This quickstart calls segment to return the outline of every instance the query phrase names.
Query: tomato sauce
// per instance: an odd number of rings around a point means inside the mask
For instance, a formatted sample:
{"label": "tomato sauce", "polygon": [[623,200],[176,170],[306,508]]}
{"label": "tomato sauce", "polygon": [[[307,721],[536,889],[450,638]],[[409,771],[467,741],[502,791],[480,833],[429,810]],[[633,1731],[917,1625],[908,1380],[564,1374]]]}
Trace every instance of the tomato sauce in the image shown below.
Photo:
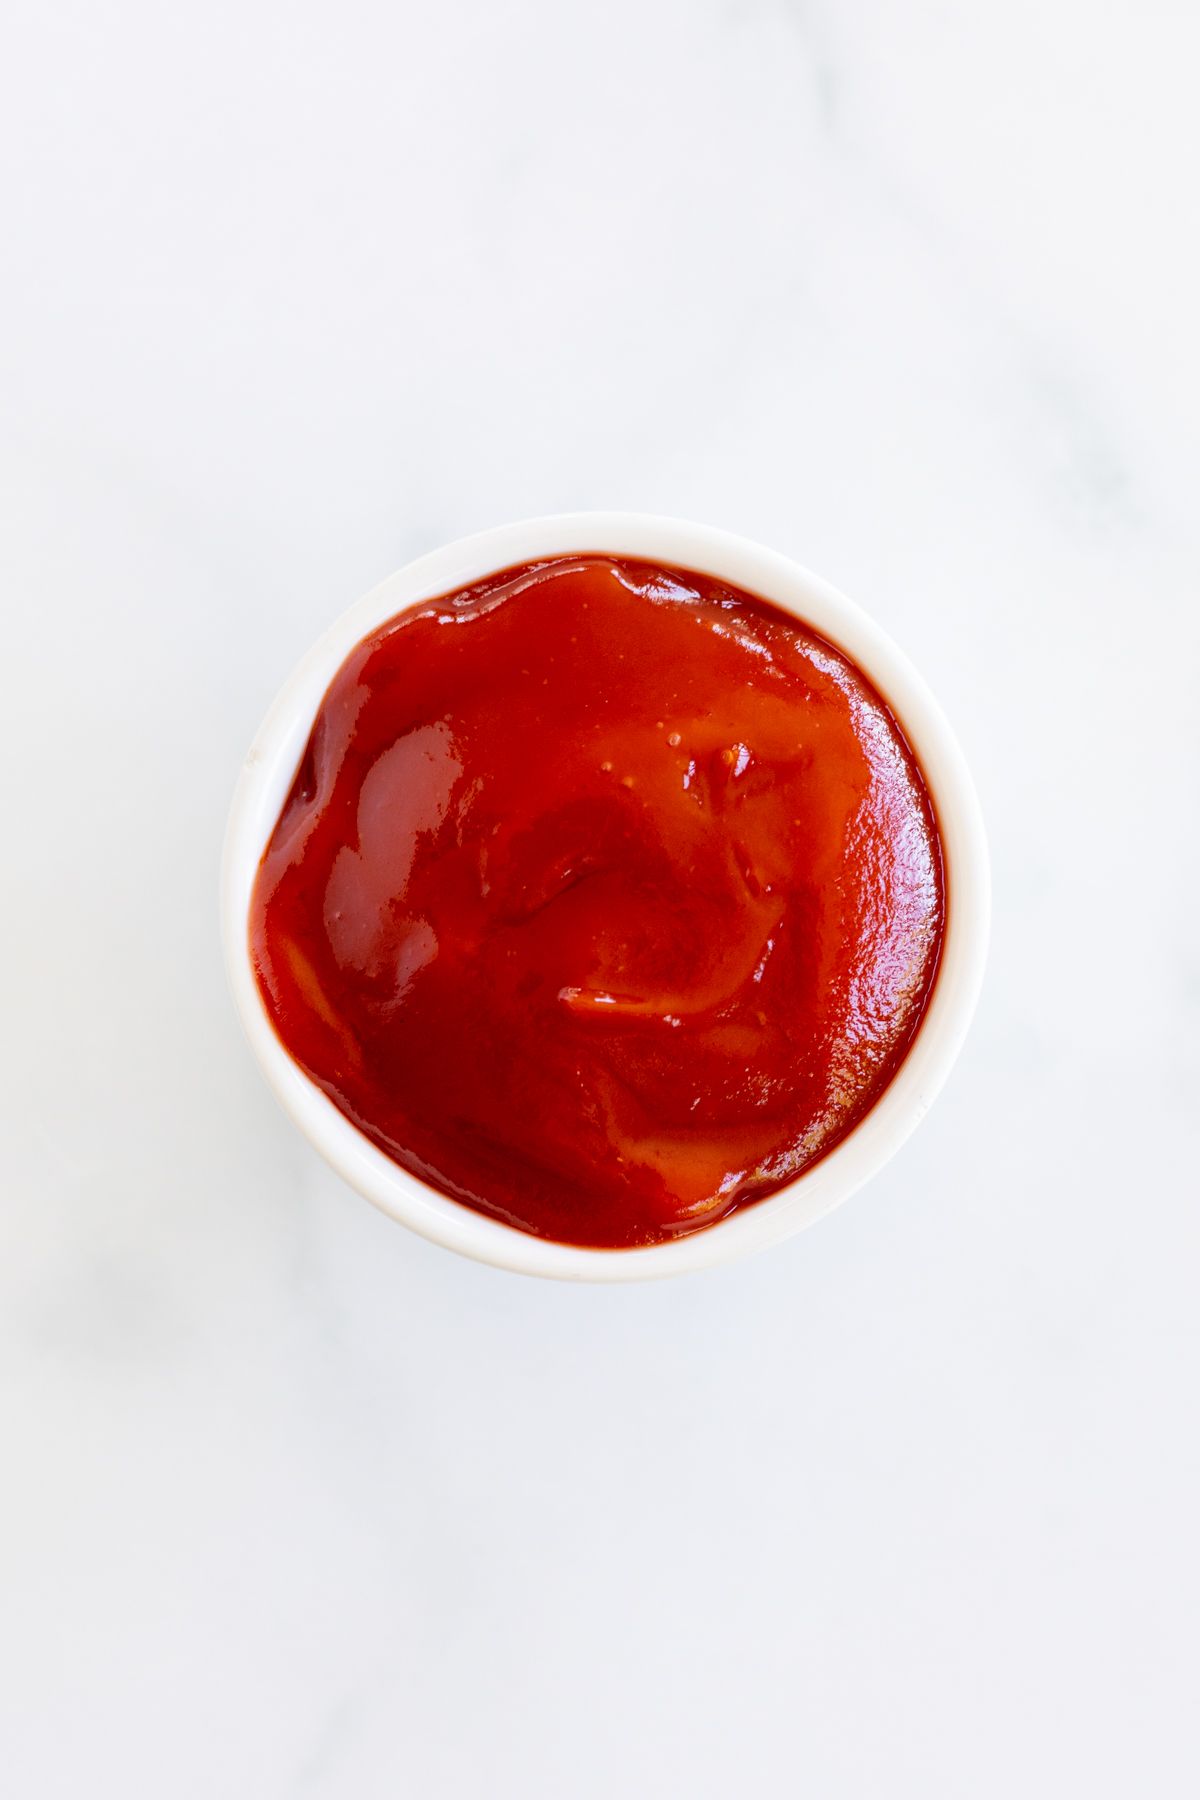
{"label": "tomato sauce", "polygon": [[700,573],[587,554],[525,565],[408,609],[361,641],[332,680],[257,876],[249,919],[253,960],[265,1005],[289,1055],[369,1139],[418,1178],[480,1212],[547,1239],[602,1248],[652,1244],[696,1230],[792,1181],[853,1129],[887,1088],[917,1031],[935,979],[946,909],[940,840],[930,798],[899,724],[863,674],[838,650],[774,605]]}

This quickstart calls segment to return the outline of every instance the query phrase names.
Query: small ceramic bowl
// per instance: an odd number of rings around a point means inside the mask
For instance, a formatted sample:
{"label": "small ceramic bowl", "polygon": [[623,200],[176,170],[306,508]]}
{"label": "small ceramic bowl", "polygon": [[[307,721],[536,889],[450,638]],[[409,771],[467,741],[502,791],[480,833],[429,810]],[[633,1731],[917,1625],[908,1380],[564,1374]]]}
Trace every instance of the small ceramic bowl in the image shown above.
{"label": "small ceramic bowl", "polygon": [[[286,681],[255,738],[238,781],[226,835],[221,882],[222,929],[228,974],[241,1023],[271,1088],[293,1121],[332,1167],[356,1190],[392,1217],[447,1248],[501,1267],[546,1277],[610,1281],[661,1277],[725,1262],[790,1236],[832,1209],[881,1168],[926,1114],[958,1054],[976,1004],[986,956],[990,903],[986,838],[973,785],[955,737],[924,681],[884,632],[857,606],[823,580],[781,555],[725,532],[676,520],[626,513],[584,513],[536,519],[483,532],[424,555],[383,582],[334,623]],[[248,912],[255,873],[293,779],[322,698],[342,661],[360,640],[405,607],[524,561],[580,552],[604,552],[697,569],[756,594],[801,618],[858,664],[893,708],[919,760],[938,816],[946,864],[948,909],[941,964],[930,1004],[901,1068],[874,1107],[836,1148],[786,1187],[706,1228],[667,1244],[624,1250],[591,1249],[545,1241],[482,1215],[421,1183],[369,1142],[295,1064],[276,1035],[257,988],[249,949]]]}

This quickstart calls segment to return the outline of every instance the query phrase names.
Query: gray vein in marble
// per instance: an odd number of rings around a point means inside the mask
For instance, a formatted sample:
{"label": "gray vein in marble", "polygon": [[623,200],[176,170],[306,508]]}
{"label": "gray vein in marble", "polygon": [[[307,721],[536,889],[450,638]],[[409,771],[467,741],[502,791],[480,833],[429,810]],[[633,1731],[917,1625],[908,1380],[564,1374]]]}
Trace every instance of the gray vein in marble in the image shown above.
{"label": "gray vein in marble", "polygon": [[818,116],[824,129],[832,135],[838,128],[840,116],[839,104],[841,89],[840,59],[832,47],[832,35],[826,10],[809,0],[785,0],[785,11],[801,35],[809,57],[814,95],[817,103]]}
{"label": "gray vein in marble", "polygon": [[352,1736],[361,1713],[362,1696],[353,1692],[347,1692],[334,1701],[317,1723],[312,1735],[312,1744],[291,1785],[291,1792],[299,1798],[324,1790],[345,1755],[348,1742]]}
{"label": "gray vein in marble", "polygon": [[785,11],[802,36],[809,60],[820,119],[844,164],[876,189],[877,206],[920,239],[927,253],[938,261],[948,289],[961,295],[960,309],[998,338],[1035,411],[1047,446],[1058,446],[1059,488],[1089,525],[1145,526],[1147,509],[1114,427],[1087,372],[1072,366],[1068,349],[1042,343],[1013,315],[993,286],[984,280],[965,240],[944,219],[933,215],[874,148],[847,132],[842,98],[844,82],[826,11],[811,0],[785,0]]}
{"label": "gray vein in marble", "polygon": [[[922,237],[928,250],[939,259],[950,288],[961,296],[960,307],[997,337],[1009,362],[1011,374],[1022,383],[1047,446],[1057,446],[1060,470],[1058,488],[1090,524],[1135,525],[1144,522],[1144,509],[1137,500],[1134,476],[1119,447],[1117,432],[1106,418],[1094,385],[1083,371],[1069,367],[1068,351],[1039,342],[1031,329],[1015,318],[1000,296],[982,279],[965,243],[943,220],[935,220],[910,192],[898,186],[892,172],[876,164],[872,172],[887,195],[889,209]],[[1034,485],[1039,496],[1047,491],[1039,478]]]}
{"label": "gray vein in marble", "polygon": [[1062,482],[1072,499],[1097,522],[1132,524],[1141,522],[1141,508],[1135,503],[1133,478],[1116,440],[1116,434],[1102,416],[1095,393],[1084,378],[1067,367],[1060,353],[1052,364],[1042,349],[1025,342],[1026,362],[1030,386],[1048,428],[1056,434],[1063,467]]}

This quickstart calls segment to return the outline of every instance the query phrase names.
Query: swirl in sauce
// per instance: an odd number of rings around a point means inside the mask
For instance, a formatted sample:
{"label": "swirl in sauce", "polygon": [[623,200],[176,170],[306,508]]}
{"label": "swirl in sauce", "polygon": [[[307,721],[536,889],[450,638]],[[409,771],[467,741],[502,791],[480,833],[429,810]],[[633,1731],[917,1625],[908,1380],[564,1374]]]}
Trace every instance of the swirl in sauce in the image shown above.
{"label": "swirl in sauce", "polygon": [[877,1101],[911,1045],[934,983],[946,910],[940,845],[929,795],[895,717],[854,664],[797,620],[762,600],[696,573],[588,554],[523,566],[407,610],[359,643],[332,681],[256,879],[249,925],[262,996],[286,1051],[352,1122],[401,1166],[459,1201],[538,1236],[599,1248],[649,1244],[696,1230],[784,1185],[837,1143]]}

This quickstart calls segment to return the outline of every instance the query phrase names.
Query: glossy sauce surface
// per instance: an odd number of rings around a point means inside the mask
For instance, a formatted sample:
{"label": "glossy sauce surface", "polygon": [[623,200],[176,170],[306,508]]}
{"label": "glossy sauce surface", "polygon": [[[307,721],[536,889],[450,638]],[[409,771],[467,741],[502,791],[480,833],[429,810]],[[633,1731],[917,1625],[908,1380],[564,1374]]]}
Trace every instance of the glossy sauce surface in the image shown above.
{"label": "glossy sauce surface", "polygon": [[267,1009],[289,1054],[369,1138],[416,1176],[478,1210],[545,1238],[606,1248],[654,1243],[700,1228],[784,1184],[838,1142],[867,1112],[895,1073],[918,1026],[936,974],[945,910],[940,844],[928,794],[896,720],[855,666],[787,613],[704,575],[594,555],[531,564],[410,609],[358,644],[331,684],[257,876],[250,917],[252,955]]}

